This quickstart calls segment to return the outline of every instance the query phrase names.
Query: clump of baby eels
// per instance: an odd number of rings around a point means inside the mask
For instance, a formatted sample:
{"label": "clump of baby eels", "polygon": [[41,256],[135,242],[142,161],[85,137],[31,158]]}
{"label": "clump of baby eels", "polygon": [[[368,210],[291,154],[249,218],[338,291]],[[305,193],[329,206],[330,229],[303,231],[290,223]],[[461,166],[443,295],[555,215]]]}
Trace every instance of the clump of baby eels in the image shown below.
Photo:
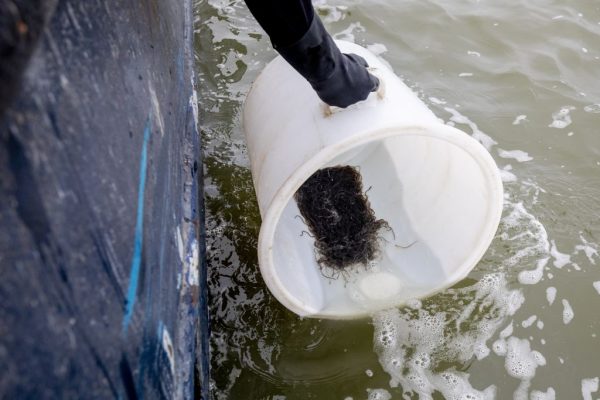
{"label": "clump of baby eels", "polygon": [[321,268],[322,273],[324,268],[331,268],[335,272],[345,272],[348,267],[358,265],[368,266],[368,263],[376,258],[379,252],[379,232],[383,229],[392,230],[384,219],[377,219],[363,190],[362,178],[357,168],[349,166],[336,166],[317,170],[298,190],[294,196],[302,217],[315,241],[317,262]]}

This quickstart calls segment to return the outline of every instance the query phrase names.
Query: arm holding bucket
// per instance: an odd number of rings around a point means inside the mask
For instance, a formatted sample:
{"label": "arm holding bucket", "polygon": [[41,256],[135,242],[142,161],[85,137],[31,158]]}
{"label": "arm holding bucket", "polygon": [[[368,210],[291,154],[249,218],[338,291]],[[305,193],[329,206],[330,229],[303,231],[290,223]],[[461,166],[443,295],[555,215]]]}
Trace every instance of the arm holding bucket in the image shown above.
{"label": "arm holding bucket", "polygon": [[274,47],[288,63],[308,81],[321,99],[329,105],[343,108],[366,99],[371,92],[378,89],[379,80],[367,71],[367,62],[360,56],[353,54],[342,54],[316,14],[310,0],[246,0],[249,9],[269,36]]}

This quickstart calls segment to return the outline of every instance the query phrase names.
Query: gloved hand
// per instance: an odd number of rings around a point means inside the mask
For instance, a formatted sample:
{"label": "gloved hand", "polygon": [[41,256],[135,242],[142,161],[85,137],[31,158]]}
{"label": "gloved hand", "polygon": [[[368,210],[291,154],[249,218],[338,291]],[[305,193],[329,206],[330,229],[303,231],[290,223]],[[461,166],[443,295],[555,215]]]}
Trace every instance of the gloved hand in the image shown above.
{"label": "gloved hand", "polygon": [[326,103],[330,105],[344,108],[357,102],[366,99],[371,92],[377,90],[379,83],[378,79],[367,71],[368,64],[363,58],[355,54],[342,54],[324,27],[319,17],[315,15],[308,31],[300,40],[290,46],[280,47],[274,44],[274,47],[293,68],[306,78],[321,99]]}

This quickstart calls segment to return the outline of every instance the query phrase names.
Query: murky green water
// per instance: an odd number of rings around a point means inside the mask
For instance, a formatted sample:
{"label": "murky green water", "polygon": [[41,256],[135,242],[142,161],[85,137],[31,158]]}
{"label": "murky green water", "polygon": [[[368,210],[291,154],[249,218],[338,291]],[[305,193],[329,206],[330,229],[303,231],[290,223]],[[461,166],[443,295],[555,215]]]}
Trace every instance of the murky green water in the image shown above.
{"label": "murky green water", "polygon": [[267,290],[258,271],[256,249],[260,223],[240,121],[241,105],[252,81],[275,53],[241,1],[210,0],[197,3],[197,64],[205,161],[210,300],[212,324],[212,392],[215,399],[409,399],[426,398],[568,399],[600,397],[600,392],[592,393],[600,376],[600,185],[600,3],[591,0],[561,1],[402,1],[398,0],[320,1],[316,3],[329,29],[337,38],[355,41],[380,53],[440,118],[475,136],[487,146],[503,172],[506,196],[503,220],[491,248],[469,277],[456,287],[411,307],[382,313],[369,320],[349,322],[300,319],[279,305]]}

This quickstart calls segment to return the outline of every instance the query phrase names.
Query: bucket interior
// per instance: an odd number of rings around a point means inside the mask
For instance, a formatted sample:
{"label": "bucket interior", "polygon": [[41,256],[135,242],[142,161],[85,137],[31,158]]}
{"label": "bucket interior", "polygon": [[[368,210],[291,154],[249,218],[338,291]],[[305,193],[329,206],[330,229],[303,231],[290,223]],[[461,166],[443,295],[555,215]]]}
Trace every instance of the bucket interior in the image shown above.
{"label": "bucket interior", "polygon": [[[314,244],[293,197],[287,203],[275,229],[272,255],[273,270],[288,296],[316,314],[325,316],[329,314],[341,316],[355,314],[358,307],[366,313],[427,295],[443,288],[464,276],[483,253],[480,247],[488,245],[490,204],[495,196],[489,177],[473,155],[453,142],[432,135],[409,134],[405,132],[354,147],[336,156],[320,168],[346,165],[357,167],[362,177],[363,189],[377,218],[386,220],[392,230],[382,229],[379,241],[379,256],[366,266],[353,266],[336,275],[318,265]],[[475,252],[481,253],[474,261]]]}

